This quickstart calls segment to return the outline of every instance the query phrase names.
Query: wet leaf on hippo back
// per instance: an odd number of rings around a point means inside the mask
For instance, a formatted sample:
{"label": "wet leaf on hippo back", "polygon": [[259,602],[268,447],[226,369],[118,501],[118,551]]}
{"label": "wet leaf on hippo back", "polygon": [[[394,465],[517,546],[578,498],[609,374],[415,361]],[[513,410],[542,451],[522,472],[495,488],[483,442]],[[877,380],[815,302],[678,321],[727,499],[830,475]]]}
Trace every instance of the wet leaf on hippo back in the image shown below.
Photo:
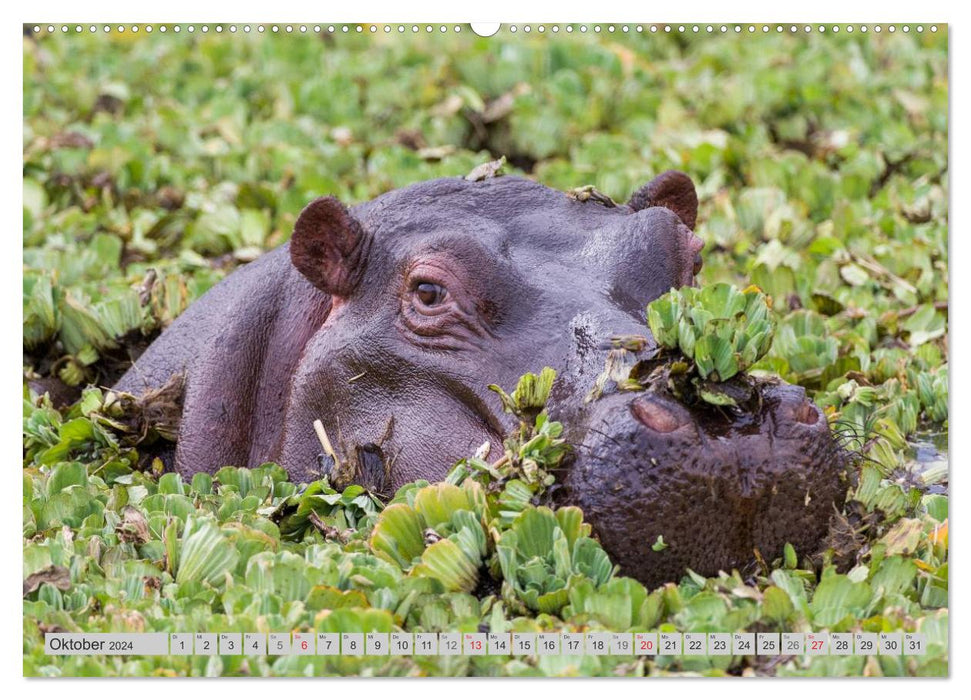
{"label": "wet leaf on hippo back", "polygon": [[588,402],[601,398],[608,391],[608,386],[611,381],[616,389],[624,390],[631,386],[631,378],[638,360],[636,353],[623,347],[613,347],[608,353],[604,369],[595,380],[593,387],[583,401]]}

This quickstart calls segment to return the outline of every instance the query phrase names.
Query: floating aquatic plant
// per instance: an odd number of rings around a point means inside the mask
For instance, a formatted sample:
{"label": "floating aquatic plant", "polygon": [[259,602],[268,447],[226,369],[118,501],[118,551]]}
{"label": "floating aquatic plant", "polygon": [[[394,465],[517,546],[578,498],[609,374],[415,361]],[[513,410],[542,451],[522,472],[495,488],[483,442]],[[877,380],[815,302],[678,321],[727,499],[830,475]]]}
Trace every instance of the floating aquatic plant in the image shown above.
{"label": "floating aquatic plant", "polygon": [[688,287],[671,291],[648,305],[648,324],[656,340],[662,347],[679,350],[683,355],[693,361],[698,375],[704,380],[723,382],[752,366],[768,352],[773,339],[773,326],[766,297],[759,289],[752,287],[741,290],[732,285],[721,283],[700,288]]}
{"label": "floating aquatic plant", "polygon": [[599,585],[606,582],[613,574],[614,568],[606,554],[597,542],[590,538],[590,527],[582,522],[582,511],[572,507],[562,508],[554,512],[547,508],[530,507],[524,510],[501,536],[496,546],[496,554],[503,580],[503,592],[505,597],[521,601],[530,609],[542,613],[555,614],[568,602],[570,588],[585,579]]}

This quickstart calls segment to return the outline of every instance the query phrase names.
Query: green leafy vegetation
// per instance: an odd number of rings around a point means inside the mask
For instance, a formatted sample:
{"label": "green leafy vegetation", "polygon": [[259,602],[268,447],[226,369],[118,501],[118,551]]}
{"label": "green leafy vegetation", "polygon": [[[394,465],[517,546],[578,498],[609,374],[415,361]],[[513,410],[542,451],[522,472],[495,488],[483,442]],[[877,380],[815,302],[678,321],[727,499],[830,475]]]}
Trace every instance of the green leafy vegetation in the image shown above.
{"label": "green leafy vegetation", "polygon": [[[598,35],[542,36],[372,36],[73,35],[24,38],[24,349],[23,482],[24,672],[28,675],[599,675],[604,674],[945,675],[948,667],[948,308],[947,31],[934,34],[767,36]],[[683,169],[699,186],[704,290],[689,292],[722,309],[710,319],[689,315],[694,360],[709,379],[729,379],[732,371],[777,376],[806,387],[859,463],[826,553],[772,552],[756,575],[686,576],[652,591],[614,569],[576,508],[552,509],[547,498],[565,451],[561,427],[542,410],[554,377],[546,371],[499,395],[520,424],[499,455],[470,454],[442,484],[410,483],[385,502],[356,485],[337,491],[327,481],[294,485],[277,465],[226,469],[185,480],[139,454],[139,444],[154,437],[136,402],[94,387],[109,386],[161,329],[228,272],[286,240],[301,206],[324,192],[351,203],[430,177],[460,176],[503,155],[505,168],[567,191],[583,185],[619,202],[663,169]],[[475,631],[483,624],[496,631],[615,630],[922,631],[930,642],[926,657],[416,657],[412,658],[244,657],[61,658],[43,655],[44,631]],[[671,303],[650,325],[663,344],[672,343],[674,308]],[[739,321],[739,299],[774,330],[770,335]],[[607,379],[624,381],[631,369],[619,360]],[[768,295],[764,309],[745,291],[751,283]],[[640,343],[620,339],[616,358]]]}
{"label": "green leafy vegetation", "polygon": [[735,404],[735,400],[727,393],[702,383],[720,384],[745,371],[765,355],[771,346],[774,328],[765,296],[755,287],[740,291],[731,284],[721,283],[702,288],[689,287],[671,291],[648,305],[647,320],[653,336],[660,347],[675,350],[691,362],[700,382],[698,394],[703,400],[716,404]]}

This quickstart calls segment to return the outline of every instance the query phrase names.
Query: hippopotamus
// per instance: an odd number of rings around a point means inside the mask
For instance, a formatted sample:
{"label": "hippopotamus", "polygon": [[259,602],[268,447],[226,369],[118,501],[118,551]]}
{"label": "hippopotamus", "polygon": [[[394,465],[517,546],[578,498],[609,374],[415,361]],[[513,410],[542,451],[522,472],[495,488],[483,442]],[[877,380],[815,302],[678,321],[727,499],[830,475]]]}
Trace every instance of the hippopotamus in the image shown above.
{"label": "hippopotamus", "polygon": [[521,177],[445,178],[414,184],[349,208],[331,195],[315,199],[298,215],[290,241],[232,273],[193,304],[138,358],[114,389],[136,395],[161,388],[175,375],[184,376],[184,395],[173,468],[184,475],[277,461],[295,482],[319,479],[329,467],[322,457],[322,432],[337,453],[358,453],[359,481],[384,494],[414,479],[440,480],[455,462],[487,442],[497,447],[518,424],[487,385],[514,386],[522,374],[548,366],[559,371],[549,402],[550,417],[564,421],[575,449],[562,476],[557,498],[579,505],[621,571],[651,584],[681,576],[687,566],[703,574],[749,565],[757,555],[777,557],[787,541],[806,553],[820,542],[835,505],[841,505],[840,454],[822,412],[795,385],[766,385],[754,409],[745,415],[699,413],[662,393],[611,394],[598,401],[584,401],[604,364],[604,343],[615,335],[636,334],[651,340],[645,322],[645,305],[673,288],[693,284],[701,267],[702,240],[694,233],[699,202],[691,178],[673,170],[651,179],[622,206],[603,196],[573,196]]}

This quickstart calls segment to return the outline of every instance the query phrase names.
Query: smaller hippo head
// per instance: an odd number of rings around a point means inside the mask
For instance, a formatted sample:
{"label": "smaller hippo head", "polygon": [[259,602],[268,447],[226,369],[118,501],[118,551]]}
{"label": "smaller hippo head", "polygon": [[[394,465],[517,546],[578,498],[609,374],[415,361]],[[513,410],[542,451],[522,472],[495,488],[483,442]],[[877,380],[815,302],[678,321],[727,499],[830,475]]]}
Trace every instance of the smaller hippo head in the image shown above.
{"label": "smaller hippo head", "polygon": [[383,454],[384,473],[368,475],[372,487],[385,492],[416,478],[441,479],[451,464],[487,440],[498,446],[512,425],[488,384],[512,386],[524,372],[550,365],[562,372],[554,400],[565,409],[578,407],[603,363],[598,345],[612,333],[643,332],[645,304],[671,288],[691,284],[700,265],[701,240],[692,233],[698,202],[692,182],[682,173],[666,172],[637,192],[628,206],[582,200],[522,178],[503,177],[474,182],[456,178],[433,181],[398,190],[350,210],[331,196],[315,200],[299,215],[289,247],[292,263],[308,282],[331,298],[331,313],[305,346],[291,386],[280,460],[296,478],[314,478],[320,446],[311,426],[319,418],[341,453],[364,447]]}

